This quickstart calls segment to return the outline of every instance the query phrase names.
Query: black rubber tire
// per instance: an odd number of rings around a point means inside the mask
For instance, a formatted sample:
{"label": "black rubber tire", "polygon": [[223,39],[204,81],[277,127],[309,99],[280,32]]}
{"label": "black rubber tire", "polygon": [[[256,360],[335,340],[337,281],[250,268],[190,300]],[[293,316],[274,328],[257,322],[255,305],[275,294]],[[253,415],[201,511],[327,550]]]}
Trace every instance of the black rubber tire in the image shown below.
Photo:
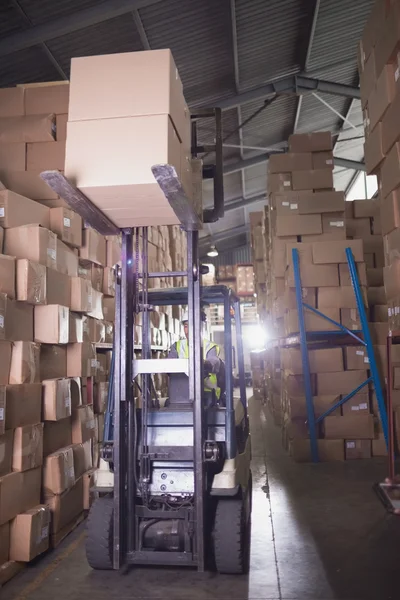
{"label": "black rubber tire", "polygon": [[246,503],[244,499],[240,497],[234,498],[220,498],[217,503],[213,534],[214,553],[216,570],[222,574],[244,574],[248,572],[249,566],[250,532],[250,515],[246,509]]}
{"label": "black rubber tire", "polygon": [[90,510],[87,523],[86,552],[87,560],[91,568],[98,570],[111,570],[113,566],[113,498],[109,496],[97,498]]}

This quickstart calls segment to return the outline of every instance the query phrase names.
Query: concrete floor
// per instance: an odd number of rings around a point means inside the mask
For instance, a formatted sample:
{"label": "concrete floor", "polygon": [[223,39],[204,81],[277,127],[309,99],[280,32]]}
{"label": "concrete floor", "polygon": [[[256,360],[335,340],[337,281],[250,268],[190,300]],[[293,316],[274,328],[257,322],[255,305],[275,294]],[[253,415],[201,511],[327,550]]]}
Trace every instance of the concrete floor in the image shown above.
{"label": "concrete floor", "polygon": [[388,517],[371,490],[372,483],[385,477],[385,461],[355,461],[342,464],[296,465],[282,452],[279,431],[265,416],[261,407],[251,400],[254,493],[253,502],[251,568],[249,576],[219,576],[213,573],[200,574],[172,569],[136,569],[125,574],[113,572],[92,572],[86,563],[84,548],[84,526],[79,527],[59,548],[22,572],[1,590],[1,600],[76,600],[86,598],[101,600],[182,600],[186,599],[199,600],[287,600],[291,599],[308,600],[392,600],[400,598],[399,564],[400,546],[400,517]]}

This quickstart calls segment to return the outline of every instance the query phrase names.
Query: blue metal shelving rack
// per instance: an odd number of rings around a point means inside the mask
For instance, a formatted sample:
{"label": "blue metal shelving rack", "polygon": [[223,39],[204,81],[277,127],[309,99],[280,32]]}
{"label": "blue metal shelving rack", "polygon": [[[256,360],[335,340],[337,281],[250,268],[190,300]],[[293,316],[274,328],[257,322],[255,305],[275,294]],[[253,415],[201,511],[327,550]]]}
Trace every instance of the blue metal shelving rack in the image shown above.
{"label": "blue metal shelving rack", "polygon": [[[387,445],[388,445],[388,425],[387,414],[370,332],[353,254],[350,248],[346,248],[346,256],[361,325],[361,330],[356,332],[350,330],[303,301],[300,268],[298,250],[293,247],[292,252],[296,297],[299,325],[299,334],[286,339],[286,346],[300,345],[304,380],[312,460],[318,463],[318,448],[316,427],[326,417],[355,395],[370,383],[374,384],[382,427]],[[369,360],[369,367],[371,374],[364,382],[334,405],[316,420],[314,410],[309,363],[308,346],[310,342],[320,342],[319,347],[327,347],[347,345],[362,345],[366,347]],[[336,325],[338,329],[333,331],[306,332],[304,313],[307,309],[320,316],[330,323]]]}

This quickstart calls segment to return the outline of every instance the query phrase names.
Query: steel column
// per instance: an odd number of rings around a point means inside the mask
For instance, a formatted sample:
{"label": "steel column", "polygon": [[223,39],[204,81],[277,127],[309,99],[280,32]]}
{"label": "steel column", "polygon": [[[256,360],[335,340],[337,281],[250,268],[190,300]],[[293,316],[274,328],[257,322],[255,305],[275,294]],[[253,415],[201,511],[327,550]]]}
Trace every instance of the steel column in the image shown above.
{"label": "steel column", "polygon": [[307,340],[306,333],[303,302],[298,250],[294,247],[292,250],[292,256],[294,272],[296,300],[298,315],[299,325],[300,345],[302,360],[303,376],[306,400],[307,414],[312,458],[313,462],[318,462],[318,449],[313,401],[310,372]]}
{"label": "steel column", "polygon": [[395,474],[395,462],[394,439],[394,429],[393,406],[392,390],[393,386],[392,347],[392,338],[390,334],[387,338],[387,399],[388,421],[388,434],[389,440],[388,447],[389,469],[389,478],[393,481]]}

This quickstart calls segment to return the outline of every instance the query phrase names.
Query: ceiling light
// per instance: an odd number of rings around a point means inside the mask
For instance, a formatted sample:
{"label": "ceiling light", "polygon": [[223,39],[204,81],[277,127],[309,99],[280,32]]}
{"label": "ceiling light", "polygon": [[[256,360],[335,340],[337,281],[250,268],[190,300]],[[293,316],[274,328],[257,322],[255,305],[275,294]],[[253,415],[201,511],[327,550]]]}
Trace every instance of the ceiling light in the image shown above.
{"label": "ceiling light", "polygon": [[212,245],[207,253],[207,256],[212,257],[217,257],[219,253],[215,245]]}

